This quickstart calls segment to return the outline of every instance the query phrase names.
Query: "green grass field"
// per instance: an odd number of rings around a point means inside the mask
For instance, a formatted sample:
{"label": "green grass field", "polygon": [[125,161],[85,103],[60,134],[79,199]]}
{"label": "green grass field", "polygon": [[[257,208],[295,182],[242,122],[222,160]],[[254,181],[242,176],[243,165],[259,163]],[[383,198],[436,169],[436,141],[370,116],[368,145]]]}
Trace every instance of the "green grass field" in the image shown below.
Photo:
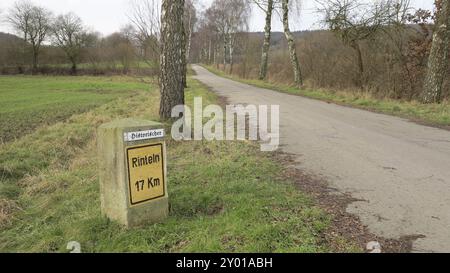
{"label": "green grass field", "polygon": [[84,112],[121,97],[127,97],[135,94],[136,91],[149,89],[147,84],[126,78],[117,77],[113,78],[73,77],[47,77],[39,76],[35,77],[23,76],[0,76],[0,143],[21,137],[42,125],[46,125],[61,121],[75,114]]}
{"label": "green grass field", "polygon": [[[40,127],[20,139],[0,145],[0,252],[65,252],[68,241],[79,241],[83,252],[327,252],[336,250],[323,238],[332,218],[316,206],[311,198],[297,190],[292,182],[280,178],[282,168],[281,163],[273,160],[272,154],[262,153],[254,142],[168,142],[170,217],[162,223],[128,230],[102,216],[100,210],[99,187],[96,158],[96,128],[103,123],[120,118],[133,117],[158,120],[159,93],[155,85],[144,84],[132,78],[38,78],[25,78],[17,92],[10,90],[10,95],[20,96],[25,108],[32,108],[38,116],[46,108],[37,108],[43,101],[35,92],[54,90],[59,95],[46,91],[53,100],[82,105],[86,102],[96,99],[99,106],[84,112],[72,115],[63,120],[56,116],[48,117],[50,125]],[[194,96],[202,96],[205,104],[216,103],[218,98],[197,82],[191,80],[186,94],[188,104],[192,104]],[[351,243],[339,238],[340,251],[361,251]],[[14,86],[17,77],[2,78],[2,86]],[[18,112],[10,117],[10,123],[21,122],[24,118]],[[9,107],[12,112],[17,107]]]}
{"label": "green grass field", "polygon": [[389,99],[377,99],[367,93],[361,92],[354,92],[306,89],[300,89],[296,87],[280,84],[272,83],[255,79],[243,79],[236,76],[232,76],[222,71],[210,66],[204,66],[210,71],[220,76],[228,78],[259,87],[274,90],[281,92],[295,95],[299,95],[311,98],[335,103],[387,114],[398,116],[431,125],[444,126],[450,126],[450,101],[445,101],[440,104],[424,104],[414,101],[409,102]]}

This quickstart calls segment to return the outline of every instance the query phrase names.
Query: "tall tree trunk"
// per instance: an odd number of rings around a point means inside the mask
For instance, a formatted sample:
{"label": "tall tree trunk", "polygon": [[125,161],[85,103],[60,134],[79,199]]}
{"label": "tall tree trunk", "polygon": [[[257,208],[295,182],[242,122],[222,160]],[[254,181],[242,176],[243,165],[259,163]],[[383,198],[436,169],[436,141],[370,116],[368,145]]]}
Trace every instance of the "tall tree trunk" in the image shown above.
{"label": "tall tree trunk", "polygon": [[214,49],[214,64],[215,64],[217,69],[219,69],[219,63],[217,59],[218,59],[217,54],[218,56],[218,49],[216,49],[218,48]]}
{"label": "tall tree trunk", "polygon": [[294,37],[290,30],[289,23],[289,0],[282,0],[283,21],[284,31],[288,44],[289,48],[291,65],[292,65],[294,73],[294,80],[296,84],[296,85],[301,86],[303,85],[303,81],[300,66],[297,55],[296,51],[296,47]]}
{"label": "tall tree trunk", "polygon": [[188,24],[188,25],[186,29],[185,30],[184,37],[185,47],[185,54],[184,52],[185,58],[185,63],[184,68],[185,66],[185,72],[183,78],[183,82],[186,89],[188,87],[187,82],[187,68],[189,61],[190,53],[191,49],[192,29],[192,13],[189,9]]}
{"label": "tall tree trunk", "polygon": [[227,43],[226,38],[224,38],[223,51],[223,59],[224,71],[226,70],[227,58]]}
{"label": "tall tree trunk", "polygon": [[212,56],[212,42],[210,38],[209,42],[208,55],[208,64],[211,64]]}
{"label": "tall tree trunk", "polygon": [[183,85],[186,89],[187,87],[187,47],[187,35],[186,30],[183,26],[182,41],[182,45],[181,49],[183,58],[182,62],[183,72]]}
{"label": "tall tree trunk", "polygon": [[232,35],[234,34],[230,34],[229,41],[229,57],[230,69],[229,73],[232,74],[233,72],[233,68],[234,62],[233,58],[234,54],[234,41]]}
{"label": "tall tree trunk", "polygon": [[35,74],[37,72],[38,68],[38,52],[34,47],[33,50],[33,57],[32,70],[32,74]]}
{"label": "tall tree trunk", "polygon": [[38,64],[38,59],[39,51],[37,46],[35,42],[34,43],[34,39],[30,39],[32,58],[32,66],[31,73],[34,74],[37,72]]}
{"label": "tall tree trunk", "polygon": [[274,5],[274,0],[268,0],[267,10],[266,11],[265,32],[265,36],[264,43],[262,49],[262,54],[261,61],[259,78],[260,80],[264,80],[266,78],[267,74],[268,60],[270,47],[271,39],[271,29],[272,17]]}
{"label": "tall tree trunk", "polygon": [[28,39],[27,32],[25,32],[25,33],[21,50],[21,60],[18,67],[19,73],[21,73],[21,74],[25,72],[26,61],[27,49],[27,45]]}
{"label": "tall tree trunk", "polygon": [[364,71],[365,71],[364,67],[364,63],[362,55],[362,53],[360,45],[357,41],[354,41],[351,45],[351,47],[355,50],[357,59],[358,73],[359,73],[358,78],[358,87],[363,88],[365,83],[364,76]]}
{"label": "tall tree trunk", "polygon": [[444,79],[447,73],[448,65],[448,57],[450,33],[450,0],[442,0],[442,10],[439,12],[435,31],[433,35],[433,40],[427,67],[427,72],[424,84],[424,88],[421,99],[423,103],[440,103],[442,99],[442,91]]}
{"label": "tall tree trunk", "polygon": [[173,107],[185,104],[183,77],[185,70],[183,66],[185,59],[183,47],[184,44],[183,39],[184,28],[183,24],[184,6],[184,0],[162,0],[161,25],[161,33],[160,84],[161,99],[160,106],[160,118],[163,120],[171,119],[171,114]]}
{"label": "tall tree trunk", "polygon": [[190,10],[189,15],[188,31],[187,38],[187,48],[186,55],[187,63],[189,63],[191,49],[192,41],[192,34],[193,30],[192,21],[192,13]]}
{"label": "tall tree trunk", "polygon": [[72,63],[71,71],[72,75],[76,75],[77,73],[77,65],[76,58],[74,57],[70,57],[71,65]]}

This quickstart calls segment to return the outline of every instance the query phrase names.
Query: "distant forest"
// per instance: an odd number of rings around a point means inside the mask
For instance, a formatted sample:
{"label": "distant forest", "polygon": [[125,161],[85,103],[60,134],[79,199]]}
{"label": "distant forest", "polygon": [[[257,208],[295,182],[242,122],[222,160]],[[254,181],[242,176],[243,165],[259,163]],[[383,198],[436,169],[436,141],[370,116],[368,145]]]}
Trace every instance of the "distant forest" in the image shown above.
{"label": "distant forest", "polygon": [[[209,9],[199,11],[191,1],[186,1],[184,13],[185,44],[187,60],[192,63],[202,63],[243,78],[264,80],[307,88],[323,88],[331,90],[346,90],[350,92],[366,92],[376,97],[406,100],[420,100],[428,102],[439,102],[449,97],[450,89],[448,58],[449,29],[441,34],[437,30],[449,23],[450,11],[448,1],[437,0],[435,11],[415,10],[410,7],[408,0],[386,0],[362,5],[356,0],[321,0],[323,20],[326,30],[291,32],[289,28],[289,16],[299,16],[295,5],[302,1],[275,0],[267,1],[215,0]],[[55,16],[43,7],[27,6],[26,2],[18,2],[6,15],[6,19],[16,31],[15,35],[0,33],[0,73],[5,74],[25,73],[30,74],[125,74],[158,75],[160,59],[160,10],[157,1],[135,0],[129,15],[130,23],[115,33],[105,36],[88,30],[78,16],[72,13]],[[25,9],[45,19],[41,29],[45,32],[42,38],[26,34],[18,21],[13,19],[22,15]],[[261,8],[267,15],[265,32],[248,32],[251,8]],[[271,24],[276,10],[285,27],[285,32],[271,32]],[[63,29],[73,29],[73,33],[64,33]],[[74,41],[64,42],[68,34]],[[431,88],[434,95],[425,95]]]}

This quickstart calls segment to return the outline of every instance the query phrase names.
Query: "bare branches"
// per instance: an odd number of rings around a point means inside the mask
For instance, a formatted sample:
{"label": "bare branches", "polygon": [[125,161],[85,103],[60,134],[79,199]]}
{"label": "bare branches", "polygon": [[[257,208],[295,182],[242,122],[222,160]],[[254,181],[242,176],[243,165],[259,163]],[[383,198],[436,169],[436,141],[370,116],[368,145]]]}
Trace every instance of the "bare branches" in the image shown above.
{"label": "bare branches", "polygon": [[141,56],[149,63],[157,64],[158,62],[160,47],[161,12],[161,1],[149,0],[132,0],[130,6],[130,10],[128,13],[128,17],[135,30],[134,37],[140,45],[141,49]]}
{"label": "bare branches", "polygon": [[323,7],[319,10],[325,15],[324,22],[330,30],[338,34],[345,43],[349,44],[369,38],[376,32],[386,26],[396,23],[405,22],[410,3],[410,0],[377,0],[370,3],[353,0],[317,0]]}
{"label": "bare branches", "polygon": [[159,40],[161,25],[160,21],[161,13],[160,5],[159,1],[139,0],[132,0],[130,7],[130,12],[128,15],[129,20],[135,27],[143,38],[147,39],[151,37],[155,37]]}
{"label": "bare branches", "polygon": [[49,32],[52,18],[52,13],[46,9],[35,5],[28,1],[23,1],[19,2],[16,2],[9,12],[7,20],[10,23],[14,30],[22,36],[25,44],[30,43],[32,48],[33,64],[33,70],[37,69],[40,50],[42,44],[46,38]]}
{"label": "bare branches", "polygon": [[16,32],[21,34],[25,42],[28,41],[29,30],[31,22],[33,5],[28,1],[24,1],[20,2],[16,2],[13,7],[9,11],[7,18],[8,23],[9,22]]}
{"label": "bare branches", "polygon": [[254,4],[265,13],[267,13],[269,10],[269,5],[270,1],[272,3],[271,7],[273,8],[273,3],[279,0],[252,0],[250,1]]}
{"label": "bare branches", "polygon": [[205,18],[206,22],[218,37],[218,40],[222,40],[223,54],[223,63],[225,67],[229,63],[230,65],[230,73],[233,68],[233,60],[235,47],[238,34],[248,30],[248,22],[250,11],[249,0],[215,0],[211,6],[206,12]]}
{"label": "bare branches", "polygon": [[58,16],[55,20],[52,28],[53,40],[53,44],[63,49],[72,64],[72,72],[75,74],[77,71],[77,63],[79,59],[82,48],[86,47],[91,37],[85,29],[81,20],[78,16],[73,13],[69,13],[67,14]]}
{"label": "bare branches", "polygon": [[357,58],[358,70],[360,75],[359,80],[359,84],[362,89],[364,83],[364,65],[360,42],[372,38],[375,34],[389,26],[397,24],[405,24],[410,2],[409,0],[377,0],[370,2],[363,2],[356,0],[317,0],[323,6],[320,10],[324,15],[324,22],[332,32],[333,32],[347,45],[351,47],[355,50]]}
{"label": "bare branches", "polygon": [[29,27],[29,40],[35,49],[39,50],[42,43],[46,38],[49,33],[50,27],[51,27],[52,13],[44,8],[36,6],[32,8],[32,14]]}

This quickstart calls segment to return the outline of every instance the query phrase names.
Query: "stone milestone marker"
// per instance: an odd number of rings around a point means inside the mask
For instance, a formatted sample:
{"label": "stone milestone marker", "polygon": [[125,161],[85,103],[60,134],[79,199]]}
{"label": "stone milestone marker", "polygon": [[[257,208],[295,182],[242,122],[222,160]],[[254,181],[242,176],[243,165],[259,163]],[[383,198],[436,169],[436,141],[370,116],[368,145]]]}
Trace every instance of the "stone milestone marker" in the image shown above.
{"label": "stone milestone marker", "polygon": [[129,227],[140,226],[146,224],[156,223],[166,218],[169,212],[169,207],[166,176],[167,172],[166,145],[164,139],[165,133],[162,124],[150,121],[131,119],[124,119],[105,124],[99,127],[98,132],[99,175],[101,194],[101,201],[102,213],[109,218]]}

